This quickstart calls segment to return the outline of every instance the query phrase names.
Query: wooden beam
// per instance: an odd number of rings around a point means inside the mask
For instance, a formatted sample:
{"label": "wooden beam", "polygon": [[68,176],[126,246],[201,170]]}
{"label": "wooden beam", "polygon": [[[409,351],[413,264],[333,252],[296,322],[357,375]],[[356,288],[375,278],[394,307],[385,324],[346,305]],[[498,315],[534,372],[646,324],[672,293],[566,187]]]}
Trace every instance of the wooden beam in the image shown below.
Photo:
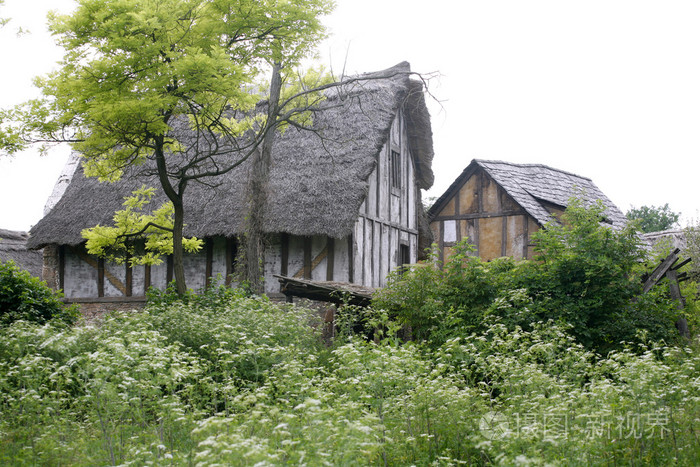
{"label": "wooden beam", "polygon": [[528,259],[529,249],[529,219],[527,215],[523,215],[523,242],[522,259]]}
{"label": "wooden beam", "polygon": [[334,281],[334,267],[335,239],[328,236],[326,250],[327,248],[327,256],[326,281]]}
{"label": "wooden beam", "polygon": [[654,270],[649,277],[645,282],[643,289],[643,293],[647,293],[652,287],[660,281],[673,266],[678,259],[678,253],[681,251],[677,247],[673,252],[668,255]]}
{"label": "wooden beam", "polygon": [[131,257],[128,253],[125,263],[125,297],[131,297],[133,293],[133,270],[131,266]]}
{"label": "wooden beam", "polygon": [[[102,270],[103,278],[102,283],[104,286],[104,279],[106,279],[125,296],[126,290],[125,286],[119,279],[104,268],[104,260],[102,260],[103,265]],[[72,253],[79,257],[83,261],[98,271],[98,277],[99,275],[99,260],[96,260],[85,252],[78,249],[75,249],[68,247]],[[99,286],[98,289],[99,292]]]}
{"label": "wooden beam", "polygon": [[148,291],[148,290],[151,286],[151,265],[145,265],[144,268],[144,296]]}
{"label": "wooden beam", "polygon": [[205,289],[208,289],[210,286],[212,281],[213,267],[213,255],[214,243],[213,238],[207,238],[203,241],[205,241],[206,254],[205,277]]}
{"label": "wooden beam", "polygon": [[173,280],[173,259],[172,255],[168,255],[166,261],[166,284],[170,284]]}
{"label": "wooden beam", "polygon": [[226,275],[225,282],[226,286],[230,286],[232,282],[232,278],[234,271],[234,264],[236,252],[236,241],[235,237],[226,237]]}
{"label": "wooden beam", "polygon": [[434,221],[443,220],[467,220],[478,219],[514,216],[527,214],[524,210],[520,209],[515,210],[511,210],[494,212],[490,212],[468,213],[455,215],[443,216],[438,216],[433,219]]}
{"label": "wooden beam", "polygon": [[104,280],[105,266],[103,258],[98,258],[97,263],[97,281],[98,297],[104,297]]}
{"label": "wooden beam", "polygon": [[65,287],[65,248],[62,244],[58,248],[58,283],[59,289],[63,291]]}
{"label": "wooden beam", "polygon": [[303,278],[306,279],[311,279],[312,270],[313,270],[311,257],[312,253],[312,237],[308,236],[304,236],[303,241]]}
{"label": "wooden beam", "polygon": [[347,247],[348,249],[348,280],[350,283],[354,283],[354,234],[351,233],[348,237]]}
{"label": "wooden beam", "polygon": [[507,230],[507,224],[508,218],[505,216],[502,217],[501,236],[501,256],[505,257],[507,252],[507,245],[508,241]]}
{"label": "wooden beam", "polygon": [[281,233],[281,268],[280,268],[282,276],[288,276],[289,260],[289,249],[290,237],[288,233]]}

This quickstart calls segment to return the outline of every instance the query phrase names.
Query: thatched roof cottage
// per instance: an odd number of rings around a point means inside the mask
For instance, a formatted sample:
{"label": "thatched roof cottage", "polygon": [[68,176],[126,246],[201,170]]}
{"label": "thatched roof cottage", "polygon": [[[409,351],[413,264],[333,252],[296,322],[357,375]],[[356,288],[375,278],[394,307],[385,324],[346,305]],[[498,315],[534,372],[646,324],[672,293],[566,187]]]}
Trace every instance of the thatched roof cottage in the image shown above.
{"label": "thatched roof cottage", "polygon": [[506,256],[522,259],[532,258],[534,252],[530,239],[532,234],[554,218],[563,213],[572,197],[577,196],[590,203],[600,200],[606,208],[604,220],[614,228],[624,226],[626,217],[599,188],[588,178],[539,164],[517,164],[499,161],[473,160],[433,205],[428,213],[430,224],[442,258],[448,257],[454,245],[465,238],[476,247],[476,254],[485,260]]}
{"label": "thatched roof cottage", "polygon": [[[410,78],[409,64],[403,63],[382,73],[385,78],[359,82],[346,92],[330,92],[322,110],[313,116],[314,132],[290,128],[276,139],[273,149],[265,227],[271,239],[265,254],[266,293],[279,293],[280,288],[274,274],[311,280],[345,282],[374,287],[382,286],[388,273],[397,266],[417,261],[421,235],[429,235],[428,221],[421,216],[421,189],[428,189],[433,183],[432,163],[433,153],[430,119],[425,102],[422,82]],[[110,225],[115,211],[121,209],[122,199],[143,184],[158,187],[156,182],[134,174],[110,185],[85,176],[79,166],[60,200],[32,230],[29,246],[35,248],[47,247],[46,262],[52,272],[46,279],[72,299],[119,299],[142,296],[149,286],[163,287],[173,277],[170,262],[156,266],[129,267],[104,262],[87,254],[83,246],[82,229],[98,225]],[[216,181],[216,186],[193,184],[185,195],[185,234],[206,239],[206,246],[199,254],[185,255],[188,288],[204,288],[210,277],[229,276],[234,270],[239,235],[243,233],[249,170],[247,162]]]}

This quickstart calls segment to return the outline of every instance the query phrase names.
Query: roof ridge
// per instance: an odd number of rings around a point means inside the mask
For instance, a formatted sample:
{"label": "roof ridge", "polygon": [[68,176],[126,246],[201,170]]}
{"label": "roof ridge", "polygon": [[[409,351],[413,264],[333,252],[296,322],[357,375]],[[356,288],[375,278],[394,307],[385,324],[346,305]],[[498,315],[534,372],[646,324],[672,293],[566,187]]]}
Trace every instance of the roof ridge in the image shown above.
{"label": "roof ridge", "polygon": [[587,180],[592,182],[592,179],[575,173],[556,168],[543,164],[534,164],[530,163],[526,164],[522,164],[499,160],[473,159],[481,165],[481,163],[487,163],[502,164],[517,167],[523,167],[527,168],[532,167],[544,168],[550,170],[568,175]]}

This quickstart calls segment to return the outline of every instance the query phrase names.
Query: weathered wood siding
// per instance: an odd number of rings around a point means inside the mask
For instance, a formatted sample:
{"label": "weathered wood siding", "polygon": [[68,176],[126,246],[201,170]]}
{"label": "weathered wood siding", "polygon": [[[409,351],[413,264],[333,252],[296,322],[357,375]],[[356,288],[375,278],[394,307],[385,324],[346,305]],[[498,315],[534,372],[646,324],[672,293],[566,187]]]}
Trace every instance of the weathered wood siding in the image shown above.
{"label": "weathered wood siding", "polygon": [[354,282],[371,287],[380,287],[385,285],[387,275],[401,263],[401,248],[408,248],[409,263],[415,263],[417,255],[418,237],[416,213],[417,188],[415,178],[415,170],[413,158],[408,148],[403,118],[400,114],[393,123],[389,140],[381,150],[376,167],[368,179],[368,195],[360,210],[360,214],[354,228],[353,239],[353,264],[355,273]]}
{"label": "weathered wood siding", "polygon": [[465,238],[476,248],[474,254],[486,260],[504,256],[509,256],[517,259],[532,258],[533,250],[530,241],[531,235],[540,228],[536,221],[529,215],[499,186],[482,169],[478,169],[453,191],[452,196],[446,199],[438,212],[431,221],[431,229],[440,249],[442,261],[446,259],[452,254],[454,245]]}

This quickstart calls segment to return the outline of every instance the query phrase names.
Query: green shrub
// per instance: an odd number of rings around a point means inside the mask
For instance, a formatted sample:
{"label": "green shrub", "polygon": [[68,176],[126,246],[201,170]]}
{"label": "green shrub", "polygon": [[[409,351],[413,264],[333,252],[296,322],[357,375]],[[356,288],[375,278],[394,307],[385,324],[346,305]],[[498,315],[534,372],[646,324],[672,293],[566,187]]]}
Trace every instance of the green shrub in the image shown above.
{"label": "green shrub", "polygon": [[0,326],[6,326],[15,321],[22,320],[39,323],[44,323],[50,320],[57,320],[69,324],[75,323],[79,315],[78,307],[66,307],[61,301],[62,294],[51,290],[44,282],[32,276],[28,272],[17,267],[13,261],[0,262]]}
{"label": "green shrub", "polygon": [[373,306],[387,310],[402,323],[411,327],[415,339],[428,341],[434,348],[452,337],[482,332],[497,321],[512,329],[518,327],[531,331],[533,323],[551,320],[565,325],[581,344],[604,355],[610,350],[623,348],[624,342],[637,341],[638,332],[643,329],[652,340],[673,341],[678,336],[674,324],[680,313],[662,290],[642,295],[643,251],[632,226],[617,231],[602,223],[604,208],[602,204],[586,207],[574,198],[562,218],[563,223],[553,222],[533,234],[537,257],[530,261],[516,261],[510,258],[501,258],[487,263],[472,255],[470,246],[464,241],[453,248],[454,254],[442,265],[433,255],[427,264],[416,266],[404,274],[392,274],[386,287],[376,295]]}

